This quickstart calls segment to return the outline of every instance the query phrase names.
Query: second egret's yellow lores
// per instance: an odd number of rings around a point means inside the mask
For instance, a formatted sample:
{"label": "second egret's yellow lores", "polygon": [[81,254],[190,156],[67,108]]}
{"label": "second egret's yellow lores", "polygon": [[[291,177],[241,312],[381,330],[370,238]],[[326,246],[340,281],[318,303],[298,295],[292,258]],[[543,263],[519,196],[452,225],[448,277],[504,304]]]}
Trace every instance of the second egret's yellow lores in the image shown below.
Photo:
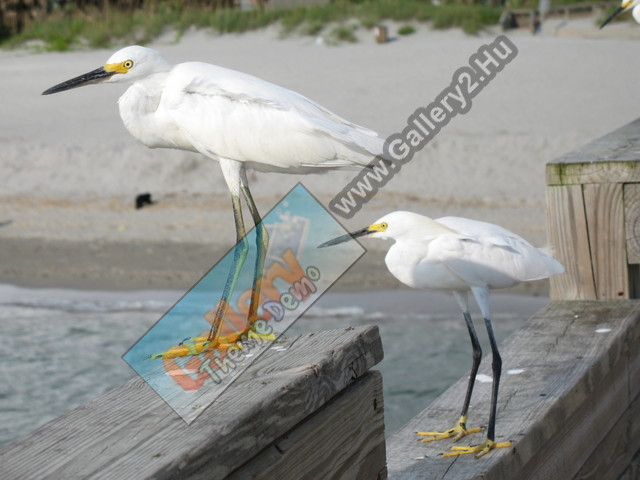
{"label": "second egret's yellow lores", "polygon": [[395,240],[384,259],[388,269],[401,282],[413,288],[452,292],[462,310],[473,348],[473,364],[460,418],[452,429],[442,432],[418,432],[419,435],[428,437],[424,441],[430,441],[453,437],[456,441],[470,433],[478,432],[480,428],[466,429],[467,414],[482,352],[468,308],[468,291],[472,292],[484,318],[493,356],[492,368],[493,374],[492,399],[486,440],[481,444],[469,447],[454,447],[445,456],[474,453],[479,457],[496,448],[510,446],[509,442],[495,442],[495,430],[497,401],[502,363],[493,331],[489,306],[489,290],[510,287],[521,282],[545,278],[565,271],[562,265],[545,252],[534,247],[521,237],[501,227],[488,223],[459,217],[445,217],[434,220],[411,212],[398,211],[388,214],[364,229],[325,242],[319,247],[325,247],[360,237],[382,238]]}
{"label": "second egret's yellow lores", "polygon": [[180,149],[196,152],[219,162],[231,195],[238,243],[234,257],[234,266],[229,274],[209,340],[215,345],[219,324],[248,252],[240,197],[242,193],[257,228],[258,251],[254,276],[254,286],[248,318],[249,328],[257,317],[261,277],[268,240],[260,215],[250,193],[246,173],[246,167],[261,171],[287,173],[310,173],[351,166],[366,166],[382,152],[384,141],[374,132],[346,120],[299,94],[249,75],[207,63],[190,62],[173,65],[156,50],[139,46],[128,46],[114,53],[102,67],[57,85],[42,93],[47,95],[94,83],[127,83],[132,84],[119,99],[120,115],[128,131],[147,147]]}
{"label": "second egret's yellow lores", "polygon": [[623,0],[618,8],[604,21],[600,27],[601,30],[605,26],[611,21],[618,15],[623,12],[629,9],[632,9],[632,15],[636,22],[640,24],[640,8],[638,8],[640,5],[640,0]]}

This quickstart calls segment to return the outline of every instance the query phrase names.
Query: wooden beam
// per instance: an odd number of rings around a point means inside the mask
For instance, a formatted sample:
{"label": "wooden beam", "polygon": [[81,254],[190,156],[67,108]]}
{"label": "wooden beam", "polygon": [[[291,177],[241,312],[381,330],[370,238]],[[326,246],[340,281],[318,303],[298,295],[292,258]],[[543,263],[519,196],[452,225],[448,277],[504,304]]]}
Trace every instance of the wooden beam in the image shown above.
{"label": "wooden beam", "polygon": [[377,479],[386,477],[382,377],[378,371],[370,371],[329,402],[308,420],[277,439],[268,447],[247,463],[228,476],[226,480],[259,479],[297,480],[307,478]]}
{"label": "wooden beam", "polygon": [[624,204],[625,226],[626,240],[627,260],[629,264],[640,264],[640,184],[624,184]]}
{"label": "wooden beam", "polygon": [[[640,365],[640,302],[631,300],[615,301],[555,301],[538,313],[500,346],[503,360],[503,374],[498,404],[497,440],[512,440],[513,447],[494,451],[480,459],[469,456],[458,458],[442,458],[437,455],[453,445],[450,440],[421,444],[416,439],[414,431],[427,429],[440,430],[450,428],[459,416],[467,381],[462,378],[387,442],[389,479],[449,479],[520,480],[577,479],[583,468],[590,469],[590,457],[604,455],[615,447],[617,456],[608,462],[610,479],[620,476],[638,450],[638,422],[635,418],[630,428],[623,428],[626,416],[637,412],[636,400],[640,389],[639,373]],[[467,423],[471,427],[487,422],[490,400],[490,383],[477,382]],[[461,440],[460,445],[480,443],[485,434],[476,434]],[[491,376],[490,359],[485,357],[479,373]],[[607,441],[615,441],[618,446],[610,447]],[[519,373],[509,375],[510,369]]]}
{"label": "wooden beam", "polygon": [[640,183],[640,118],[626,125],[547,164],[546,169],[546,185],[564,185],[598,183]]}
{"label": "wooden beam", "polygon": [[630,298],[628,272],[626,252],[626,244],[623,196],[623,185],[618,182],[608,184],[588,184],[583,186],[584,204],[587,221],[588,235],[597,299],[623,299]]}
{"label": "wooden beam", "polygon": [[[623,414],[606,436],[595,449],[593,454],[574,477],[577,480],[589,479],[608,480],[621,480],[621,472],[625,472],[634,457],[629,455],[629,451],[635,448],[636,453],[640,447],[640,395],[631,402],[629,407],[625,409]],[[637,480],[637,475],[629,478],[629,480]]]}
{"label": "wooden beam", "polygon": [[566,274],[552,276],[550,280],[551,289],[549,294],[553,300],[591,300],[596,299],[595,281],[593,272],[585,208],[582,189],[581,185],[571,185],[567,186],[548,186],[546,190],[547,204],[547,228],[550,245],[554,248],[554,256],[565,268]]}
{"label": "wooden beam", "polygon": [[93,478],[110,479],[137,478],[224,478],[323,406],[382,359],[382,347],[377,327],[370,326],[327,331],[290,339],[280,345],[285,351],[269,350],[224,392],[214,404],[189,426],[139,377],[56,420],[0,450],[0,478]]}

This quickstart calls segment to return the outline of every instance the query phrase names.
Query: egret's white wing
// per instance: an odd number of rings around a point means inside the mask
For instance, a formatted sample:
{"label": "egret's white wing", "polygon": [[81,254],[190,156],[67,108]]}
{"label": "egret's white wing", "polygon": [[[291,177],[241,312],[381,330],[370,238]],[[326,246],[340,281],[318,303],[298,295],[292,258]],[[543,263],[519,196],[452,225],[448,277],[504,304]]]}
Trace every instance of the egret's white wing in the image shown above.
{"label": "egret's white wing", "polygon": [[453,272],[465,281],[472,285],[494,288],[505,288],[520,282],[545,278],[565,271],[560,263],[519,236],[499,226],[484,222],[455,217],[444,217],[436,221],[460,233],[460,235],[443,235],[431,242],[429,247],[430,256],[434,255]]}
{"label": "egret's white wing", "polygon": [[178,65],[169,74],[162,97],[161,107],[199,151],[209,156],[227,158],[250,163],[255,168],[271,171],[307,171],[314,168],[329,168],[353,165],[366,165],[382,150],[383,140],[371,131],[347,121],[300,95],[291,91],[248,75],[205,63],[191,62]]}

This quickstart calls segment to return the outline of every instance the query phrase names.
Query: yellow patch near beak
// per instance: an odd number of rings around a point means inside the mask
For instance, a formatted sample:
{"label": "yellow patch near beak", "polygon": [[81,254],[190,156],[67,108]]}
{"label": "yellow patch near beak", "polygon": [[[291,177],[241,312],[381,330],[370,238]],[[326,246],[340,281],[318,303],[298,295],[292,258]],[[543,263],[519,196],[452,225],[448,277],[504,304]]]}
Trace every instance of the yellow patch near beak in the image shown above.
{"label": "yellow patch near beak", "polygon": [[108,72],[115,72],[121,74],[127,73],[130,67],[129,65],[129,61],[125,61],[123,62],[111,64],[105,64],[104,66],[104,70]]}
{"label": "yellow patch near beak", "polygon": [[380,232],[384,232],[388,228],[388,224],[384,222],[377,224],[370,225],[372,226],[367,227],[367,230],[373,232],[373,231]]}
{"label": "yellow patch near beak", "polygon": [[621,5],[624,9],[625,8],[629,7],[632,3],[633,0],[629,0],[627,1],[622,3]]}

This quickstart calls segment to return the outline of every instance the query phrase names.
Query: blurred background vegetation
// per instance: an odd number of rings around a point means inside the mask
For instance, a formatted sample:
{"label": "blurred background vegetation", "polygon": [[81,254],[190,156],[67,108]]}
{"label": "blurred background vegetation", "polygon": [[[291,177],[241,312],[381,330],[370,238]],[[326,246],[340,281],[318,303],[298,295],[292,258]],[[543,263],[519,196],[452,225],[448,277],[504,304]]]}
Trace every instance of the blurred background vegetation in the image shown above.
{"label": "blurred background vegetation", "polygon": [[[489,25],[496,25],[504,8],[536,8],[538,0],[0,0],[0,47],[11,48],[27,44],[47,50],[63,51],[75,48],[98,48],[123,43],[148,43],[163,32],[175,32],[177,39],[190,27],[211,28],[218,32],[242,32],[274,24],[278,24],[283,35],[294,33],[316,36],[322,33],[338,41],[356,41],[356,31],[360,28],[371,28],[384,20],[403,22],[429,22],[433,29],[460,27],[467,33],[473,34]],[[554,5],[580,2],[580,0],[553,0]],[[411,33],[410,25],[405,25],[403,34]]]}

